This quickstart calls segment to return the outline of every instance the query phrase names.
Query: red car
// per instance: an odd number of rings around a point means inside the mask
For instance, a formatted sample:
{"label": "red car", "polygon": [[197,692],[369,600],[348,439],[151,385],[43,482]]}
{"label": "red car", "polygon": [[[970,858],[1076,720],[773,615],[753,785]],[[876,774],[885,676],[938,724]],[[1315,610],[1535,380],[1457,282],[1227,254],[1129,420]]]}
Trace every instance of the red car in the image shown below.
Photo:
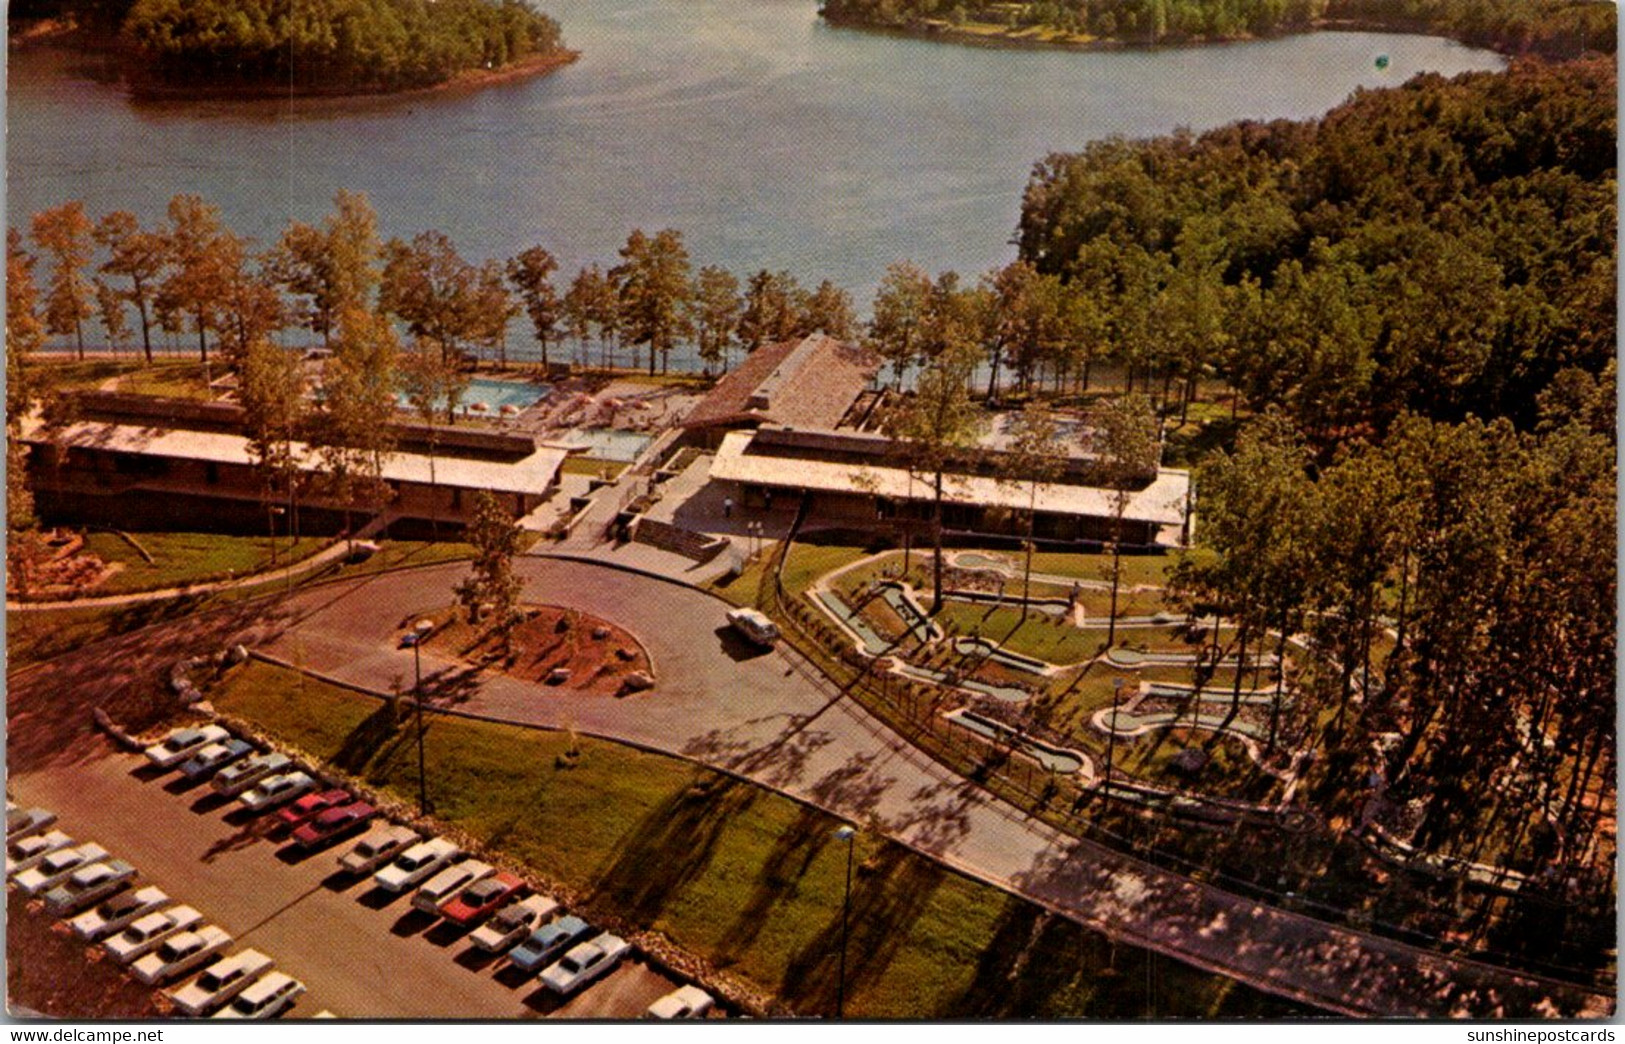
{"label": "red car", "polygon": [[491,914],[510,899],[526,894],[530,889],[525,882],[511,873],[501,872],[468,887],[440,909],[442,916],[450,922],[464,926],[473,925]]}
{"label": "red car", "polygon": [[328,809],[350,802],[352,798],[348,792],[340,789],[335,789],[327,791],[305,795],[277,813],[277,820],[283,827],[292,828],[302,824]]}
{"label": "red car", "polygon": [[339,837],[350,831],[366,825],[376,814],[374,807],[364,801],[355,801],[348,804],[324,810],[297,828],[293,833],[292,838],[295,844],[302,848],[311,848]]}

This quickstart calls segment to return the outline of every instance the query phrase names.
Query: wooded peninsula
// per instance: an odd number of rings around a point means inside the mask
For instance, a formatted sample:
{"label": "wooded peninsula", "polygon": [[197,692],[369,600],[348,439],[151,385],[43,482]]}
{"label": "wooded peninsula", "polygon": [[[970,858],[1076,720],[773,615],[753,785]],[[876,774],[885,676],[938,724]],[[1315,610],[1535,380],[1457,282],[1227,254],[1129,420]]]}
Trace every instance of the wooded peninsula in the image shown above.
{"label": "wooded peninsula", "polygon": [[901,31],[973,43],[1070,48],[1149,46],[1231,41],[1323,29],[1353,29],[1427,33],[1510,54],[1563,58],[1615,51],[1617,17],[1613,3],[1563,0],[825,0],[821,14],[833,24]]}
{"label": "wooded peninsula", "polygon": [[38,0],[12,5],[12,22],[48,19],[74,34],[75,43],[109,49],[122,56],[121,71],[136,94],[222,94],[335,95],[421,90],[512,73],[542,72],[574,58],[562,45],[558,23],[519,0],[290,0]]}

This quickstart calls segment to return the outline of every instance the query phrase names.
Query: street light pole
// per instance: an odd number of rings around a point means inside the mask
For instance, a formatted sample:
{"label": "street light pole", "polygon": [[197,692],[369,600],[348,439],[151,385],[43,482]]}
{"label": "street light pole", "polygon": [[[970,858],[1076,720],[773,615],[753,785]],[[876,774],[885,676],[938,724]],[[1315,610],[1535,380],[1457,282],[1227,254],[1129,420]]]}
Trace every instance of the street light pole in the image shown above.
{"label": "street light pole", "polygon": [[413,645],[415,676],[414,699],[416,711],[416,728],[420,816],[429,812],[426,785],[422,678],[421,669],[421,644],[433,626],[432,621],[420,620],[414,627],[415,638]]}
{"label": "street light pole", "polygon": [[848,931],[854,844],[856,829],[849,825],[844,825],[836,830],[835,837],[846,842],[847,846],[846,872],[841,924],[841,940],[837,1000],[837,1018],[844,1018],[844,996],[848,939]]}

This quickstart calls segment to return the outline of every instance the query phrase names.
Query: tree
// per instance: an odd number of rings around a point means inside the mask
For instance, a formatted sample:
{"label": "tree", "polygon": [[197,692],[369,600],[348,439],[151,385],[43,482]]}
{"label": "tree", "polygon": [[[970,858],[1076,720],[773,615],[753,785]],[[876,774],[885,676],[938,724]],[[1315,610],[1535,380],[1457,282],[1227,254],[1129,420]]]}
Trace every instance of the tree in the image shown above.
{"label": "tree", "polygon": [[738,279],[730,272],[717,266],[705,266],[698,272],[692,308],[691,323],[695,331],[699,356],[708,376],[714,366],[726,371],[729,352],[735,342],[742,307]]}
{"label": "tree", "polygon": [[[343,504],[347,517],[356,503],[365,500],[381,511],[388,489],[382,479],[383,463],[394,447],[393,417],[396,404],[399,347],[394,330],[382,316],[353,306],[340,314],[335,350],[324,371],[322,411],[314,428],[317,450],[331,495]],[[347,532],[353,540],[353,526],[347,525]]]}
{"label": "tree", "polygon": [[872,304],[872,317],[868,326],[868,345],[883,359],[891,363],[895,386],[901,387],[903,376],[919,355],[919,340],[920,330],[925,321],[932,290],[931,278],[913,263],[904,261],[894,263],[888,267]]}
{"label": "tree", "polygon": [[341,190],[334,196],[335,212],[318,227],[298,222],[291,223],[270,255],[268,267],[275,280],[293,293],[307,299],[304,323],[329,346],[338,314],[347,307],[370,307],[370,296],[380,280],[379,260],[381,253],[375,214],[365,194]]}
{"label": "tree", "polygon": [[1024,480],[1028,485],[1029,501],[1026,513],[1026,532],[1023,544],[1024,554],[1022,620],[1028,618],[1030,583],[1039,486],[1058,479],[1065,467],[1066,459],[1059,428],[1049,410],[1035,401],[1030,401],[1010,426],[1011,445],[1001,472],[1003,480],[1019,483]]}
{"label": "tree", "polygon": [[897,411],[891,421],[891,434],[900,440],[910,468],[933,476],[932,532],[934,553],[932,614],[941,610],[943,565],[942,524],[945,473],[955,456],[974,443],[981,428],[982,415],[969,399],[968,384],[979,356],[975,344],[959,334],[925,365],[913,393]]}
{"label": "tree", "polygon": [[125,300],[113,287],[98,279],[94,285],[99,318],[110,347],[117,353],[122,351],[126,339],[130,332],[124,309]]}
{"label": "tree", "polygon": [[1135,488],[1144,484],[1147,476],[1155,472],[1159,451],[1158,424],[1149,401],[1143,396],[1130,394],[1119,398],[1103,400],[1093,411],[1089,428],[1089,449],[1095,456],[1095,470],[1101,485],[1111,491],[1112,525],[1111,601],[1108,622],[1108,645],[1114,641],[1121,573],[1121,551],[1123,518]]}
{"label": "tree", "polygon": [[507,276],[516,291],[531,322],[534,335],[541,348],[541,361],[544,371],[549,365],[548,351],[551,341],[558,335],[562,314],[562,302],[552,282],[552,276],[558,269],[558,261],[540,245],[526,249],[507,262]]}
{"label": "tree", "polygon": [[482,317],[481,272],[458,254],[450,239],[438,231],[426,231],[414,237],[410,243],[392,238],[384,248],[385,261],[378,302],[380,311],[399,317],[415,337],[426,337],[437,345],[447,360],[456,359],[463,343],[479,336],[482,330],[488,330],[488,317]]}
{"label": "tree", "polygon": [[243,255],[242,242],[222,225],[219,209],[195,195],[181,194],[172,198],[168,207],[170,226],[164,235],[171,267],[158,292],[160,310],[189,318],[197,335],[201,360],[208,363],[207,333],[221,325],[221,302],[228,296],[234,276],[239,270]]}
{"label": "tree", "polygon": [[106,215],[96,226],[94,237],[109,253],[109,259],[99,269],[105,274],[124,277],[131,283],[121,296],[135,306],[140,320],[144,357],[149,366],[154,360],[150,336],[151,319],[150,313],[158,279],[168,261],[168,244],[162,232],[142,230],[136,217],[127,211],[115,211]]}
{"label": "tree", "polygon": [[18,589],[26,593],[31,587],[37,527],[33,498],[27,479],[29,450],[20,437],[21,422],[32,410],[40,392],[27,360],[42,344],[46,333],[38,315],[38,290],[32,273],[36,260],[23,249],[22,235],[13,226],[7,233],[6,319],[6,402],[7,460],[6,467],[7,557],[9,572],[18,579]]}
{"label": "tree", "polygon": [[496,634],[501,641],[504,656],[511,654],[511,633],[522,617],[519,602],[523,584],[513,571],[513,562],[518,553],[522,531],[514,518],[489,491],[481,490],[475,496],[473,520],[467,528],[466,539],[475,548],[470,575],[456,586],[455,593],[460,603],[468,610],[470,621],[483,624],[482,635]]}
{"label": "tree", "polygon": [[795,300],[800,288],[788,271],[770,272],[764,268],[749,278],[744,299],[744,307],[739,319],[737,335],[747,354],[765,345],[782,342],[795,336],[798,320]]}
{"label": "tree", "polygon": [[270,337],[286,325],[286,308],[262,257],[252,269],[235,244],[225,248],[223,262],[227,267],[222,297],[218,304],[219,337],[230,359],[239,369],[251,346]]}
{"label": "tree", "polygon": [[261,337],[248,343],[239,363],[239,399],[244,411],[248,453],[260,477],[275,560],[275,501],[280,497],[285,503],[290,538],[297,534],[298,489],[302,463],[295,447],[306,420],[308,409],[303,372],[299,357]]}
{"label": "tree", "polygon": [[848,292],[827,279],[822,281],[804,302],[801,326],[808,334],[819,330],[835,340],[850,341],[857,331],[857,321],[851,296]]}
{"label": "tree", "polygon": [[[431,496],[437,499],[437,482],[436,463],[438,443],[438,414],[443,411],[449,424],[454,416],[453,404],[459,401],[469,382],[469,376],[462,368],[447,360],[431,342],[418,337],[401,359],[400,371],[404,394],[408,403],[424,422],[427,429],[429,456]],[[431,522],[438,540],[438,520],[431,514]]]}
{"label": "tree", "polygon": [[619,253],[623,261],[609,272],[620,302],[621,330],[631,343],[647,345],[649,350],[649,374],[655,375],[657,359],[663,364],[675,344],[692,333],[688,317],[688,303],[693,293],[689,277],[689,256],[678,231],[666,228],[650,239],[640,230],[634,230]]}
{"label": "tree", "polygon": [[31,222],[34,242],[51,263],[45,298],[45,327],[50,334],[74,336],[79,359],[84,357],[83,323],[94,315],[94,291],[83,272],[92,255],[92,223],[85,213],[82,202],[76,200],[36,214]]}
{"label": "tree", "polygon": [[575,337],[585,351],[588,340],[594,338],[600,343],[602,363],[607,370],[613,359],[613,347],[619,335],[619,307],[613,283],[597,265],[590,265],[578,271],[565,295],[564,306],[565,325],[571,336]]}
{"label": "tree", "polygon": [[498,353],[499,365],[506,367],[506,340],[509,323],[521,310],[509,293],[504,277],[504,267],[493,259],[479,266],[474,299],[473,338],[479,344]]}

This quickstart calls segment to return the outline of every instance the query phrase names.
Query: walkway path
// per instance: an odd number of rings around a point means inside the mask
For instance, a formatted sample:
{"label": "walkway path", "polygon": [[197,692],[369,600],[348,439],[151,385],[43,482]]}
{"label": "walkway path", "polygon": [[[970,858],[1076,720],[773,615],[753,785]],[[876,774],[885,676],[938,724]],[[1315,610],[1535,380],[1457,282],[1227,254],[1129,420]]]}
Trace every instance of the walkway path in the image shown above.
{"label": "walkway path", "polygon": [[[1613,1008],[1612,995],[1436,954],[1257,903],[1159,869],[1091,842],[1079,841],[1025,815],[936,764],[830,686],[812,667],[786,651],[764,653],[741,643],[725,625],[726,604],[691,588],[586,562],[530,557],[517,566],[529,600],[570,605],[606,618],[640,635],[652,653],[658,674],[656,690],[627,699],[564,694],[500,676],[465,679],[459,663],[441,657],[432,644],[422,651],[426,675],[462,681],[453,703],[461,712],[541,727],[571,726],[584,733],[629,741],[719,767],[876,829],[960,871],[1031,899],[1087,926],[1270,991],[1345,1014],[1414,1017],[1606,1016]],[[285,623],[251,628],[243,635],[265,652],[322,675],[379,692],[412,670],[410,652],[396,648],[402,626],[424,610],[444,605],[466,565],[399,572],[301,594],[288,603]]]}

